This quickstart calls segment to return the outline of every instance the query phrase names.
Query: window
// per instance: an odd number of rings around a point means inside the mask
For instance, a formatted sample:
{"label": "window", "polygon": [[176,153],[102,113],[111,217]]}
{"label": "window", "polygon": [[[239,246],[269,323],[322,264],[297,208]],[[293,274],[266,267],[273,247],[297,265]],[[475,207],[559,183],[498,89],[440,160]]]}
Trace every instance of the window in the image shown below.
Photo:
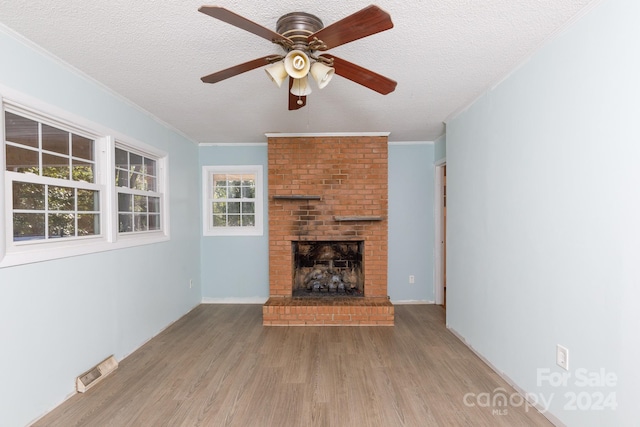
{"label": "window", "polygon": [[204,207],[203,214],[204,221],[203,228],[203,235],[263,235],[262,165],[253,166],[203,166],[203,189],[204,193],[203,202]]}
{"label": "window", "polygon": [[157,159],[115,146],[115,183],[117,190],[118,233],[129,233],[153,231],[161,231],[161,205],[162,195],[158,191],[158,163]]}
{"label": "window", "polygon": [[10,211],[11,235],[13,242],[27,242],[77,238],[101,235],[100,199],[102,187],[96,184],[95,142],[92,137],[75,132],[58,125],[53,125],[6,110],[4,114],[6,169],[11,191]]}
{"label": "window", "polygon": [[99,125],[44,104],[39,105],[45,111],[38,111],[0,97],[0,148],[4,170],[0,176],[0,267],[16,265],[163,241],[168,239],[168,207],[165,197],[167,185],[167,155],[154,147],[129,139]]}

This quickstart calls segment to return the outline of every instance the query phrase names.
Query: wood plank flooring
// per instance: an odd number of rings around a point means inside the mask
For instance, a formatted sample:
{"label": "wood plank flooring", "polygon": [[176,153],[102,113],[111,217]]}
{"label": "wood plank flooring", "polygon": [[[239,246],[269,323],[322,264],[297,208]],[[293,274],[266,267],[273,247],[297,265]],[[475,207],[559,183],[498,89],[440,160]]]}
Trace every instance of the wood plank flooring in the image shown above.
{"label": "wood plank flooring", "polygon": [[86,393],[76,395],[38,421],[34,426],[204,426],[313,427],[476,426],[550,426],[550,422],[534,409],[523,406],[507,407],[507,415],[492,413],[494,408],[465,405],[465,393],[492,393],[501,386],[509,396],[514,390],[446,329],[443,308],[435,305],[396,305],[396,326],[392,327],[263,327],[261,305],[200,305],[120,363],[116,372]]}

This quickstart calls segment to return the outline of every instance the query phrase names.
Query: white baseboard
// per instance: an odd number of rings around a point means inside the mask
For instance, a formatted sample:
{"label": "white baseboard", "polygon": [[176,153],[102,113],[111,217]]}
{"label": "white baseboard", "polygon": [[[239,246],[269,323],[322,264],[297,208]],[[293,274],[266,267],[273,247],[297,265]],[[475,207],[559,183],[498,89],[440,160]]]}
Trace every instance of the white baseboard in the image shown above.
{"label": "white baseboard", "polygon": [[267,301],[268,297],[254,297],[234,298],[236,297],[228,298],[218,298],[202,297],[202,304],[263,304]]}
{"label": "white baseboard", "polygon": [[489,367],[495,372],[521,395],[524,399],[528,401],[531,406],[535,408],[556,427],[565,427],[565,424],[555,416],[541,406],[538,402],[534,402],[529,399],[527,395],[527,392],[520,387],[507,375],[503,372],[499,370],[481,354],[472,346],[467,342],[465,338],[454,329],[447,324],[446,327],[450,331],[466,346]]}

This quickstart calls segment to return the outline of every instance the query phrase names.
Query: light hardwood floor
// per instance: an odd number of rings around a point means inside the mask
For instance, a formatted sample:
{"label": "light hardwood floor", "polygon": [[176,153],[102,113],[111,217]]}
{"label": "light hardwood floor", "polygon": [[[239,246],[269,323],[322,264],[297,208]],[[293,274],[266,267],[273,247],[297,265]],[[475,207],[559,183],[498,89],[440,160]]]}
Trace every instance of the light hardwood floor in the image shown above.
{"label": "light hardwood floor", "polygon": [[[116,372],[86,393],[76,395],[37,422],[34,426],[247,426],[284,427],[329,426],[333,427],[456,426],[547,426],[552,425],[535,409],[522,406],[496,408],[465,405],[466,393],[491,393],[502,386],[508,395],[515,391],[446,329],[443,307],[431,305],[396,305],[396,327],[262,327],[261,305],[200,305],[120,363]],[[492,413],[494,409],[507,410],[507,414]]]}

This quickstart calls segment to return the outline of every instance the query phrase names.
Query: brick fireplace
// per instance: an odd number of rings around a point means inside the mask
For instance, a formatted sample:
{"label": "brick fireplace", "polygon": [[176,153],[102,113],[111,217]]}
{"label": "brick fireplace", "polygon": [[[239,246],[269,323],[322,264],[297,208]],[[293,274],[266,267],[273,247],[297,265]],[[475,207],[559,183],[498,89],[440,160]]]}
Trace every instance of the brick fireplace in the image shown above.
{"label": "brick fireplace", "polygon": [[387,296],[388,206],[388,139],[386,134],[328,136],[268,134],[269,262],[270,297],[263,307],[263,325],[394,325],[394,309]]}

